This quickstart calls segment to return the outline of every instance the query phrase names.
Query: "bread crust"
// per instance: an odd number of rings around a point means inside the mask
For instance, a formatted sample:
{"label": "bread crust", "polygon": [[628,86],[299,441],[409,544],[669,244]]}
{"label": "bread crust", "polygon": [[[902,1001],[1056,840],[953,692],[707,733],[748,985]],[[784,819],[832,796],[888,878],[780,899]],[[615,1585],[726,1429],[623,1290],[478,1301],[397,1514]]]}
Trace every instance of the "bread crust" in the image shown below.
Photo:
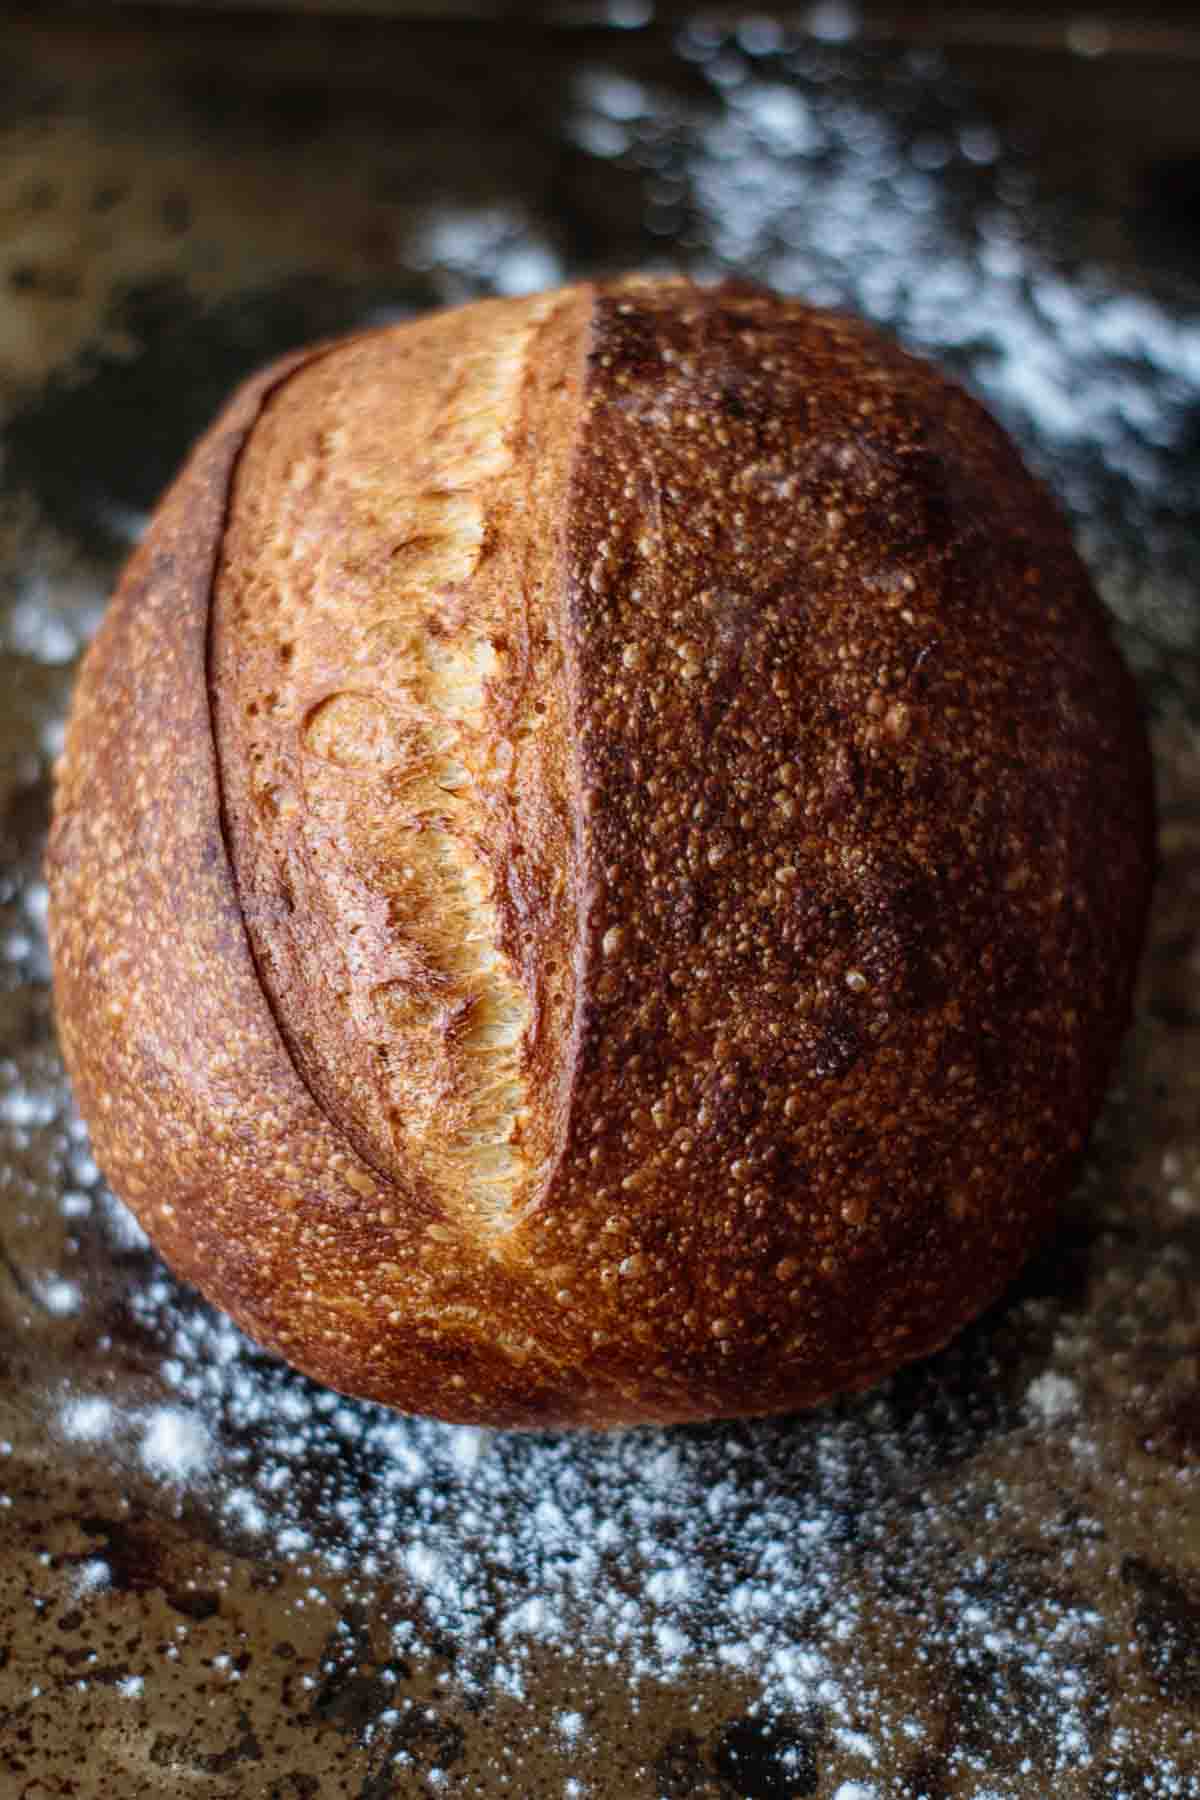
{"label": "bread crust", "polygon": [[575,295],[493,303],[364,337],[296,373],[262,416],[238,466],[215,592],[210,676],[227,833],[255,960],[281,1029],[310,1089],[365,1156],[433,1224],[498,1241],[543,1192],[562,1135],[576,917],[570,738],[560,636],[563,531],[529,532],[527,520],[564,517],[571,434],[578,415],[586,305]]}
{"label": "bread crust", "polygon": [[413,1411],[506,1425],[611,1424],[781,1410],[863,1385],[944,1342],[999,1291],[1050,1222],[1074,1173],[1126,1019],[1151,877],[1150,765],[1132,688],[1061,517],[977,402],[863,324],[738,286],[635,279],[467,309],[316,350],[249,383],[198,449],[158,512],[85,662],[68,732],[49,857],[56,995],[64,1052],[104,1170],[172,1264],[259,1339],[326,1383]]}

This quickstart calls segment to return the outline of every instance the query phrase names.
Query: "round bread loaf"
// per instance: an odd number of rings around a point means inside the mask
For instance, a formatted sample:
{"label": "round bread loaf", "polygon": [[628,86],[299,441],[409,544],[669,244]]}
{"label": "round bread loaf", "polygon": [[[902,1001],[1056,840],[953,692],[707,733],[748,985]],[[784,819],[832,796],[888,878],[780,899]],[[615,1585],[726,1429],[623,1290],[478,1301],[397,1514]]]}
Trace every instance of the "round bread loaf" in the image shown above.
{"label": "round bread loaf", "polygon": [[794,1408],[864,1385],[943,1343],[997,1294],[1044,1231],[1073,1175],[1127,1017],[1152,865],[1149,767],[1133,691],[1060,515],[978,403],[864,324],[741,286],[629,279],[469,307],[315,348],[249,382],[201,443],[154,517],[82,669],[61,768],[50,854],[52,948],[63,1050],[103,1168],[172,1265],[267,1346],[337,1389],[453,1419],[526,1426],[670,1421]]}

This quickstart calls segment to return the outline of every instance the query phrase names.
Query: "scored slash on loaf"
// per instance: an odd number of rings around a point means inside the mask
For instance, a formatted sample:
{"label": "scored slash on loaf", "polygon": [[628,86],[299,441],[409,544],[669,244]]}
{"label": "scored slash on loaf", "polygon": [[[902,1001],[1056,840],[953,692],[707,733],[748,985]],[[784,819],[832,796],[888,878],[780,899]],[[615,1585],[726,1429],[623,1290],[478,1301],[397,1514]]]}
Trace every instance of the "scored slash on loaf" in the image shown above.
{"label": "scored slash on loaf", "polygon": [[49,862],[56,997],[63,1049],[102,1166],[170,1262],[258,1338],[324,1382],[407,1409],[500,1424],[611,1424],[780,1410],[865,1385],[942,1343],[993,1298],[1046,1230],[1077,1165],[1126,1019],[1149,887],[1152,813],[1147,754],[1131,685],[1060,515],[978,403],[864,324],[743,286],[633,278],[471,306],[293,356],[245,386],[192,455],[132,560],[80,676],[59,782]]}

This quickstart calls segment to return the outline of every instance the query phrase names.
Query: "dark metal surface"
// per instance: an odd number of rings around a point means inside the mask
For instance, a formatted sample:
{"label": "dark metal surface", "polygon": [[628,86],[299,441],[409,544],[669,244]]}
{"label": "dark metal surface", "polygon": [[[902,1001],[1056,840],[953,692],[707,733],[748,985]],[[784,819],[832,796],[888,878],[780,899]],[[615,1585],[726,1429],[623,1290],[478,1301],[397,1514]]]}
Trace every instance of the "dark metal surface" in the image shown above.
{"label": "dark metal surface", "polygon": [[[0,25],[0,1796],[295,1798],[440,1794],[948,1800],[1158,1800],[1200,1792],[1200,498],[1200,64],[1076,35],[1074,50],[958,39],[952,55],[863,40],[851,9],[824,7],[797,32],[766,17],[614,32],[187,18]],[[980,386],[1063,496],[1142,683],[1159,763],[1162,875],[1138,1018],[1084,1181],[1052,1250],[958,1346],[869,1399],[810,1419],[607,1441],[483,1438],[334,1403],[260,1356],[168,1279],[99,1180],[65,1093],[50,1018],[39,871],[49,779],[76,658],[149,506],[199,428],[239,375],[290,345],[379,317],[597,270],[649,264],[738,271],[870,312]]]}

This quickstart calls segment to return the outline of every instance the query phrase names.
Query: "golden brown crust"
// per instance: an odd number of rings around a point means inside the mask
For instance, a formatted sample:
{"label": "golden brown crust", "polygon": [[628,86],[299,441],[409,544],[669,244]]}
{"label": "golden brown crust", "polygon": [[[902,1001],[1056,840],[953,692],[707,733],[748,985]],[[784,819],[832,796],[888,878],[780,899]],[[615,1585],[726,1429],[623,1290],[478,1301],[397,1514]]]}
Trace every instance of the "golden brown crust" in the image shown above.
{"label": "golden brown crust", "polygon": [[282,1040],[253,963],[223,833],[205,672],[210,601],[233,469],[263,401],[288,378],[286,367],[248,385],[199,447],[164,502],[126,574],[80,675],[64,754],[48,861],[56,999],[63,1052],[101,1164],[168,1260],[261,1341],[334,1386],[449,1416],[528,1424],[587,1415],[561,1332],[541,1331],[523,1287],[482,1252],[427,1236],[427,1216],[362,1160],[306,1089]]}
{"label": "golden brown crust", "polygon": [[582,300],[545,298],[488,304],[353,340],[297,374],[263,414],[238,464],[214,604],[211,681],[226,820],[241,902],[260,975],[296,1063],[325,1111],[433,1223],[498,1241],[543,1192],[560,1147],[576,904],[560,642],[561,532],[529,533],[527,519],[561,517],[581,378]]}
{"label": "golden brown crust", "polygon": [[[104,1168],[172,1262],[260,1338],[330,1384],[412,1409],[508,1424],[609,1423],[781,1409],[866,1383],[945,1340],[997,1292],[1047,1225],[1079,1158],[1125,1018],[1150,879],[1150,773],[1131,688],[1059,514],[976,403],[863,325],[749,290],[630,281],[478,308],[346,342],[251,383],[203,444],[158,514],[86,662],[70,727],[51,849],[52,930],[63,1047]],[[403,660],[434,618],[444,654]],[[212,666],[219,773],[205,667],[214,582]],[[408,905],[397,872],[408,866],[424,900]]]}

